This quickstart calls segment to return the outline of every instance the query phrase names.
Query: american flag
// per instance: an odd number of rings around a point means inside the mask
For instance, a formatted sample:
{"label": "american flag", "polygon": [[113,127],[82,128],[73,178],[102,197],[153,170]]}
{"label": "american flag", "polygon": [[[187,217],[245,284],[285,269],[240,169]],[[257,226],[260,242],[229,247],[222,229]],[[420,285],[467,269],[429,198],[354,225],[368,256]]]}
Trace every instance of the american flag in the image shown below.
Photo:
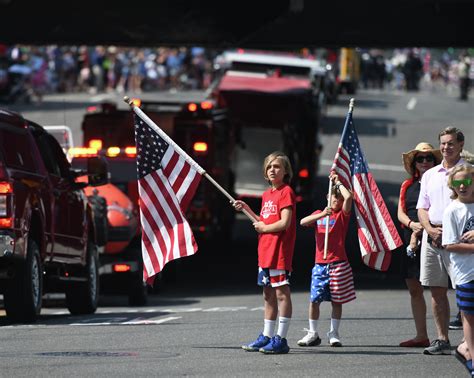
{"label": "american flag", "polygon": [[366,265],[376,270],[385,271],[389,268],[391,257],[391,251],[401,246],[402,242],[367,164],[354,127],[352,117],[352,111],[348,112],[340,143],[331,169],[337,173],[341,182],[353,192],[358,231],[359,242],[363,261]]}
{"label": "american flag", "polygon": [[152,283],[155,275],[161,271],[166,263],[175,259],[192,255],[197,251],[197,246],[191,229],[184,214],[197,188],[201,178],[201,174],[196,167],[192,165],[169,143],[137,115],[135,115],[135,135],[137,150],[137,164],[140,216],[142,231],[142,253],[144,265],[144,278],[147,282]]}

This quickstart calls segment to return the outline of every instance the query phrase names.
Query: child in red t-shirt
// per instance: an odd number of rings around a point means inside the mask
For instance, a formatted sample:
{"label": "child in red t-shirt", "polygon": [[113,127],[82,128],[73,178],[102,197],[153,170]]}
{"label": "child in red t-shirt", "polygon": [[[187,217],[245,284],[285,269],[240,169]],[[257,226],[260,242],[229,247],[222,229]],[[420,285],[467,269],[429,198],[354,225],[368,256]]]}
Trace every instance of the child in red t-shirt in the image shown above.
{"label": "child in red t-shirt", "polygon": [[[354,300],[355,296],[352,271],[347,259],[345,248],[345,240],[349,223],[352,200],[352,194],[339,180],[338,175],[332,172],[330,178],[334,184],[331,191],[330,207],[326,207],[323,211],[318,210],[301,220],[300,225],[309,227],[315,225],[316,245],[315,265],[312,271],[312,277],[310,293],[309,318],[309,327],[307,335],[296,343],[300,346],[316,346],[322,343],[317,331],[317,325],[320,313],[319,309],[321,301],[331,301],[332,305],[331,326],[330,331],[327,335],[330,346],[342,346],[339,335],[339,328],[342,312],[342,304]],[[325,234],[327,221],[329,221],[327,248],[327,255],[324,259]]]}
{"label": "child in red t-shirt", "polygon": [[[246,351],[258,351],[269,354],[281,354],[290,352],[286,338],[292,314],[292,306],[290,288],[290,275],[296,235],[296,223],[295,194],[289,185],[292,175],[292,169],[288,157],[280,152],[274,152],[265,158],[263,166],[263,175],[272,187],[262,194],[262,206],[259,218],[243,201],[238,200],[234,202],[235,209],[239,211],[244,209],[252,215],[257,221],[252,224],[259,234],[258,249],[258,285],[263,287],[264,307],[264,330],[253,343],[241,346]],[[276,335],[274,335],[275,322],[279,312],[278,330]]]}

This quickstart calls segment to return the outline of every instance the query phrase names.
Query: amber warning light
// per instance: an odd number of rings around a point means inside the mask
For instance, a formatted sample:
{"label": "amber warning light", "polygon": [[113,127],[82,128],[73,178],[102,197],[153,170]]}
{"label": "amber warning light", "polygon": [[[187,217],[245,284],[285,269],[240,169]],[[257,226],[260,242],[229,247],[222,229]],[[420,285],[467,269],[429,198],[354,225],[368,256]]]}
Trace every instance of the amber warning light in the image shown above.
{"label": "amber warning light", "polygon": [[131,271],[131,266],[128,264],[114,264],[113,267],[113,271],[119,273],[127,272]]}
{"label": "amber warning light", "polygon": [[206,142],[195,142],[193,146],[193,150],[196,152],[207,152],[208,146]]}

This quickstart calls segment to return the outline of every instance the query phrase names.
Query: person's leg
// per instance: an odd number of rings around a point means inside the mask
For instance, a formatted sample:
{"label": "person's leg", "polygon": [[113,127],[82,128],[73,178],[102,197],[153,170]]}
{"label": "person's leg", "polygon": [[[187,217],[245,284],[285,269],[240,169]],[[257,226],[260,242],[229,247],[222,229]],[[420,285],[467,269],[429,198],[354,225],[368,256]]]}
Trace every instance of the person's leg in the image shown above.
{"label": "person's leg", "polygon": [[263,288],[264,310],[264,318],[270,320],[276,320],[278,312],[278,306],[276,293],[275,288],[269,287],[265,287]]}
{"label": "person's leg", "polygon": [[474,350],[474,314],[469,314],[465,312],[462,312],[463,318],[463,330],[465,342],[467,346],[467,350],[468,360],[472,358],[469,352]]}
{"label": "person's leg", "polygon": [[[313,303],[312,301],[309,306],[309,318],[310,322],[312,320],[316,321],[319,320],[320,314],[320,302]],[[310,329],[311,331],[311,326]]]}
{"label": "person's leg", "polygon": [[423,294],[424,290],[419,281],[415,279],[410,278],[405,280],[408,289],[410,294],[411,302],[411,307],[416,329],[416,337],[412,340],[419,341],[424,341],[428,339],[427,329],[426,322],[426,304],[425,299]]}
{"label": "person's leg", "polygon": [[269,286],[264,286],[264,282],[269,282],[269,271],[259,268],[259,271],[257,281],[258,285],[263,287],[264,311],[264,327],[262,333],[260,333],[256,340],[248,344],[242,345],[242,349],[249,351],[256,351],[270,343],[272,336],[273,338],[276,319],[278,311],[275,289]]}
{"label": "person's leg", "polygon": [[331,321],[330,330],[327,335],[329,344],[334,347],[338,347],[342,346],[340,339],[339,332],[339,328],[341,320],[342,314],[342,303],[332,302],[332,306]]}
{"label": "person's leg", "polygon": [[273,309],[269,309],[273,304],[277,305],[279,314],[277,335],[273,337],[269,343],[258,350],[261,352],[267,354],[283,354],[288,353],[290,349],[287,343],[286,337],[289,327],[292,314],[292,305],[290,289],[288,283],[280,286],[276,286],[274,290],[275,300],[271,299],[269,306],[268,316],[273,315]]}
{"label": "person's leg", "polygon": [[432,296],[432,309],[437,330],[439,340],[449,341],[448,332],[449,315],[450,311],[448,298],[447,295],[447,288],[443,287],[430,287],[431,292]]}
{"label": "person's leg", "polygon": [[292,315],[292,308],[291,293],[289,285],[284,285],[276,288],[276,296],[278,304],[279,319],[278,328],[277,334],[282,338],[286,338],[287,333]]}
{"label": "person's leg", "polygon": [[331,318],[334,319],[340,320],[342,316],[342,305],[343,304],[339,303],[332,302],[332,311]]}

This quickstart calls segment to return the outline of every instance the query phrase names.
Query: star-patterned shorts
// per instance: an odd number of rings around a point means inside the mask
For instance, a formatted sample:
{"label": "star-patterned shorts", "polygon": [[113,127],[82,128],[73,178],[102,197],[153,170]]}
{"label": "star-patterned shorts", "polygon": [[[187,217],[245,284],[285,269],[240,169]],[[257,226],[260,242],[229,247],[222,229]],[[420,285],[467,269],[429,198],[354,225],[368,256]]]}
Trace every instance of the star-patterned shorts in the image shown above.
{"label": "star-patterned shorts", "polygon": [[273,287],[277,287],[285,285],[290,285],[290,280],[291,272],[283,270],[264,268],[259,267],[258,274],[257,284],[260,286]]}
{"label": "star-patterned shorts", "polygon": [[324,264],[315,264],[315,265],[312,271],[312,277],[310,295],[310,301],[314,303],[319,303],[323,301],[329,301],[342,304],[353,300],[356,298],[353,280],[352,269],[347,261]]}

